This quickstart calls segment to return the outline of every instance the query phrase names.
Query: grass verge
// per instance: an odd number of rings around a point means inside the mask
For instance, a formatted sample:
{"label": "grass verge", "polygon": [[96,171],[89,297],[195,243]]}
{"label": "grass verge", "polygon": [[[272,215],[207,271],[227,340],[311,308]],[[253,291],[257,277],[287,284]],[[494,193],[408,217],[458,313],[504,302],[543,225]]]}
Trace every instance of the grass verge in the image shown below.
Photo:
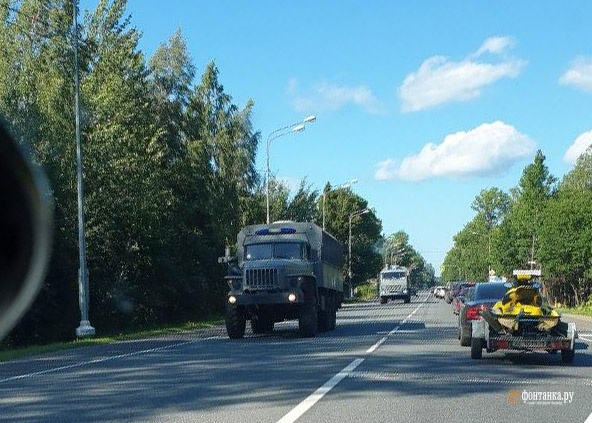
{"label": "grass verge", "polygon": [[556,309],[560,312],[560,313],[565,314],[577,315],[582,316],[592,317],[592,309],[588,307],[562,308],[564,307]]}
{"label": "grass verge", "polygon": [[72,341],[25,347],[20,348],[0,349],[0,362],[40,355],[52,352],[69,349],[95,345],[102,345],[114,343],[119,341],[151,338],[166,335],[176,334],[199,329],[203,329],[215,327],[221,325],[224,321],[220,318],[199,322],[188,322],[182,325],[170,326],[130,332],[108,335],[94,338],[78,339]]}

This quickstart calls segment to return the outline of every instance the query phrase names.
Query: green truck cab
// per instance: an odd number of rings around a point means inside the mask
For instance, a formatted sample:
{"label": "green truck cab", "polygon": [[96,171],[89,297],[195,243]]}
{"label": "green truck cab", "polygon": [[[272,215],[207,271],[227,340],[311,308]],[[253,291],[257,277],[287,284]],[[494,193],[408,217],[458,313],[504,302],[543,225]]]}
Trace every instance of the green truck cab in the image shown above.
{"label": "green truck cab", "polygon": [[336,312],[343,301],[343,246],[331,235],[313,223],[283,221],[270,224],[252,225],[244,227],[237,236],[237,257],[229,257],[229,252],[218,261],[228,263],[229,269],[226,279],[229,289],[226,299],[226,327],[229,338],[243,338],[247,321],[250,320],[253,333],[257,334],[272,332],[276,322],[298,318],[300,336],[313,337],[319,331],[334,330],[336,323]]}

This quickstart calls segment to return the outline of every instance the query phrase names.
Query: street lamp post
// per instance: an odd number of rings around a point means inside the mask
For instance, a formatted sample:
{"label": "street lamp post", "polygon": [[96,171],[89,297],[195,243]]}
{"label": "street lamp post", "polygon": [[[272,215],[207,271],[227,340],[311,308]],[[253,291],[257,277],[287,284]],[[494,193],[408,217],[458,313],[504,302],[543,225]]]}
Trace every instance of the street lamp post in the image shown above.
{"label": "street lamp post", "polygon": [[326,194],[331,191],[335,191],[341,189],[345,189],[358,182],[358,180],[357,179],[353,179],[340,185],[335,188],[328,191],[323,191],[322,213],[322,227],[324,231],[326,226],[325,224],[326,206]]}
{"label": "street lamp post", "polygon": [[270,169],[270,156],[269,151],[271,142],[280,137],[293,133],[301,132],[306,128],[306,124],[313,123],[316,121],[316,116],[310,115],[301,121],[288,125],[279,128],[270,133],[267,140],[266,149],[266,221],[268,225],[270,222],[270,204],[269,191]]}
{"label": "street lamp post", "polygon": [[75,129],[77,161],[77,189],[79,244],[79,303],[81,315],[80,325],[76,330],[77,337],[87,337],[95,335],[95,329],[91,326],[88,315],[89,293],[89,287],[88,272],[86,259],[85,224],[84,220],[83,203],[84,199],[83,182],[83,172],[82,153],[80,135],[80,107],[79,103],[80,91],[78,59],[78,30],[77,23],[78,5],[76,0],[73,10],[74,40],[75,102]]}
{"label": "street lamp post", "polygon": [[365,208],[353,212],[349,214],[349,227],[348,250],[348,279],[350,291],[349,295],[351,296],[351,291],[353,287],[352,284],[352,268],[351,264],[352,242],[352,222],[353,218],[364,214],[370,212],[370,208]]}

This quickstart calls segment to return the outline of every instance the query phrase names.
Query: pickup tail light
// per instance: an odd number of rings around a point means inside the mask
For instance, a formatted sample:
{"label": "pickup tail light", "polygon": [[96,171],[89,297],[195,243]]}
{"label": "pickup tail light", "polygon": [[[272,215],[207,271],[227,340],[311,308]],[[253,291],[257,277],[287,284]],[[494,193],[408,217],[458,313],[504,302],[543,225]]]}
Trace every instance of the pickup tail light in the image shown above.
{"label": "pickup tail light", "polygon": [[475,306],[471,306],[467,308],[466,315],[467,320],[477,320],[481,317],[479,313],[488,309],[489,308],[487,305],[483,304],[481,305]]}

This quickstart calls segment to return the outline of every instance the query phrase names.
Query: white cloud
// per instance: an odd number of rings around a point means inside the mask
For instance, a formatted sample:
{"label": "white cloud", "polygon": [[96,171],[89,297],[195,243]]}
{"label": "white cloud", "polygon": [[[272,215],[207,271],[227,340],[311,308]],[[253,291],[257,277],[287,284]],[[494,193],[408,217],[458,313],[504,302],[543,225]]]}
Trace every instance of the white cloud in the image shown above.
{"label": "white cloud", "polygon": [[559,82],[564,85],[570,85],[585,91],[592,91],[592,58],[580,57],[573,61],[569,69],[561,75]]}
{"label": "white cloud", "polygon": [[468,101],[480,95],[483,87],[491,84],[502,78],[516,78],[526,63],[520,60],[508,59],[491,63],[486,62],[478,59],[485,53],[500,55],[515,43],[510,37],[493,37],[485,40],[478,50],[461,61],[455,62],[444,56],[434,56],[427,59],[423,62],[417,71],[407,75],[399,89],[399,94],[402,100],[402,112],[413,112],[437,106],[451,101]]}
{"label": "white cloud", "polygon": [[504,52],[508,47],[512,47],[515,43],[514,39],[510,37],[491,37],[486,39],[479,49],[475,52],[474,56],[477,57],[485,53],[499,54]]}
{"label": "white cloud", "polygon": [[351,104],[359,106],[368,113],[373,114],[382,114],[385,110],[370,88],[364,85],[350,86],[342,86],[331,84],[326,81],[323,81],[315,86],[305,95],[298,94],[298,88],[296,79],[292,78],[288,83],[287,93],[293,97],[293,104],[296,110],[300,112],[309,112],[314,110],[317,113],[323,111],[335,111]]}
{"label": "white cloud", "polygon": [[575,164],[580,155],[585,152],[592,143],[592,130],[580,134],[568,149],[564,156],[564,161],[571,164]]}
{"label": "white cloud", "polygon": [[482,176],[502,173],[516,161],[531,154],[536,144],[529,137],[519,132],[512,126],[500,121],[496,121],[492,123],[486,123],[466,132],[462,131],[447,135],[439,145],[431,143],[426,144],[418,154],[406,157],[399,163],[392,159],[388,159],[377,164],[376,168],[375,179],[380,180],[399,179],[415,181],[439,177],[459,177]]}

